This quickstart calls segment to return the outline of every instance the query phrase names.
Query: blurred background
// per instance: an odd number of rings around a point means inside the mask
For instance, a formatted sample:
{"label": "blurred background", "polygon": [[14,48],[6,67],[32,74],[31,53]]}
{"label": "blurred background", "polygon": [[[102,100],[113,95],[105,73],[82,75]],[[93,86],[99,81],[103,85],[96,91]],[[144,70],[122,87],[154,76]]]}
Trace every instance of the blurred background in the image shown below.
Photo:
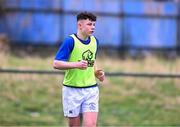
{"label": "blurred background", "polygon": [[67,126],[66,120],[63,116],[61,102],[61,91],[63,76],[63,71],[54,71],[52,65],[54,57],[58,49],[62,42],[69,34],[76,33],[76,15],[82,11],[89,11],[97,15],[96,30],[94,34],[98,39],[100,43],[100,47],[97,59],[99,68],[104,69],[107,75],[106,80],[100,84],[100,109],[98,122],[98,126],[180,126],[180,66],[180,30],[180,0],[0,0],[0,101],[0,126]]}

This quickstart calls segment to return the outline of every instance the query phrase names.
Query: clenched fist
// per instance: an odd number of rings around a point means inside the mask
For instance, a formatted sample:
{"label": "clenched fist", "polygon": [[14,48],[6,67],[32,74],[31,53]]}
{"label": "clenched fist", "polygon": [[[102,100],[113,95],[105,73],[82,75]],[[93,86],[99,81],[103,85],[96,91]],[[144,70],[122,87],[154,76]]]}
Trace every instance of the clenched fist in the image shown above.
{"label": "clenched fist", "polygon": [[95,73],[96,78],[98,78],[101,82],[104,81],[105,77],[105,73],[101,70],[96,70]]}

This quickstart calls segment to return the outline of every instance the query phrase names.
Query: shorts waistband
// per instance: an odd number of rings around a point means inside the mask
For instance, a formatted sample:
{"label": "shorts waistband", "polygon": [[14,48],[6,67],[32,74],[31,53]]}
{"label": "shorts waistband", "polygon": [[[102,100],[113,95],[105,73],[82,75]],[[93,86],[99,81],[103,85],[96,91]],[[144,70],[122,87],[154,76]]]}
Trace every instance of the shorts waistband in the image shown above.
{"label": "shorts waistband", "polygon": [[88,88],[97,87],[98,86],[97,82],[96,84],[90,86],[80,87],[67,85],[63,84],[63,86],[74,88]]}

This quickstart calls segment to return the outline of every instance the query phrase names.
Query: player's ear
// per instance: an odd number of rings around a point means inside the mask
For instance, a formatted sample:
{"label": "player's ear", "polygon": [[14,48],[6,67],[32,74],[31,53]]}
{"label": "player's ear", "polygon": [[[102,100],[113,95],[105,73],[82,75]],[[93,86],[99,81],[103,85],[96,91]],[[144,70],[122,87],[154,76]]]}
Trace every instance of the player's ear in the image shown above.
{"label": "player's ear", "polygon": [[81,21],[78,21],[77,24],[80,29],[82,25]]}

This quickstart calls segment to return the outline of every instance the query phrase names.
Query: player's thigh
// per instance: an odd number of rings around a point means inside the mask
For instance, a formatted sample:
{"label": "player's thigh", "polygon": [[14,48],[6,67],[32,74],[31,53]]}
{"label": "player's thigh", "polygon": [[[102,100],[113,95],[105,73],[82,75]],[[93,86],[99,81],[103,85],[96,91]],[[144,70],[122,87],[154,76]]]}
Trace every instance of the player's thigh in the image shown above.
{"label": "player's thigh", "polygon": [[85,91],[83,92],[87,94],[86,95],[85,99],[82,104],[82,112],[81,110],[82,113],[87,112],[98,112],[99,108],[99,88],[97,87],[93,87],[95,88],[89,88]]}
{"label": "player's thigh", "polygon": [[83,97],[82,99],[81,94],[78,93],[80,93],[78,89],[74,88],[70,88],[70,87],[63,86],[62,94],[63,108],[64,116],[67,117],[75,117],[79,116],[81,108],[81,105],[83,101]]}
{"label": "player's thigh", "polygon": [[98,112],[84,112],[83,115],[83,126],[86,127],[95,127],[97,123]]}

